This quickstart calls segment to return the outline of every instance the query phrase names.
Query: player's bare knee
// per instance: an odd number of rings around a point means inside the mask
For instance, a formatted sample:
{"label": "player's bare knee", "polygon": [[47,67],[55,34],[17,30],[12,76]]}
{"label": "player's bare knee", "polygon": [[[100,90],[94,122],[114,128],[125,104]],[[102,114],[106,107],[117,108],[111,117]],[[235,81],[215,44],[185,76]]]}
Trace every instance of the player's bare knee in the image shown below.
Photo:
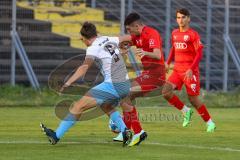
{"label": "player's bare knee", "polygon": [[82,101],[79,101],[75,103],[74,104],[72,108],[72,110],[73,110],[78,114],[80,114],[89,108],[88,104],[86,103],[82,103]]}
{"label": "player's bare knee", "polygon": [[169,98],[170,100],[170,95],[166,93],[167,94],[163,94],[163,97],[168,100]]}
{"label": "player's bare knee", "polygon": [[173,96],[173,86],[169,84],[166,83],[163,88],[162,93],[162,94],[164,97],[164,98],[168,100],[169,99]]}
{"label": "player's bare knee", "polygon": [[172,98],[173,94],[171,91],[163,89],[162,94],[165,99],[167,99],[167,100]]}
{"label": "player's bare knee", "polygon": [[195,108],[199,108],[199,105],[200,107],[202,103],[200,101],[197,96],[188,96],[188,98],[190,102]]}
{"label": "player's bare knee", "polygon": [[123,111],[128,112],[132,110],[133,108],[132,104],[130,104],[126,102],[121,102],[120,105],[121,103],[121,107]]}
{"label": "player's bare knee", "polygon": [[72,108],[69,109],[70,113],[76,116],[80,115],[83,111],[82,111],[80,107],[75,104],[74,104]]}

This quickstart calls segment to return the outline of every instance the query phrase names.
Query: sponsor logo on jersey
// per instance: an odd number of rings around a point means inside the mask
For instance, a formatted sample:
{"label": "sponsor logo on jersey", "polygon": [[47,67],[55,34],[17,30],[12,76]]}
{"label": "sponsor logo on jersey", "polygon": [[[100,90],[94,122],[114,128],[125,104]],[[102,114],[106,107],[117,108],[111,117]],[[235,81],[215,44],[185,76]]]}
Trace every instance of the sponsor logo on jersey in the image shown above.
{"label": "sponsor logo on jersey", "polygon": [[187,48],[187,44],[184,42],[175,42],[174,45],[175,48],[178,49],[186,49]]}

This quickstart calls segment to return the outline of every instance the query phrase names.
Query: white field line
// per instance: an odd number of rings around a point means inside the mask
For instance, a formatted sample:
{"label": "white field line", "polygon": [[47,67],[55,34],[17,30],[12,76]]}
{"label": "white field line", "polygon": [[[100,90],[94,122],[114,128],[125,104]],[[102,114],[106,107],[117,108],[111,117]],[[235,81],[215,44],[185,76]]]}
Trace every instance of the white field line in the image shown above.
{"label": "white field line", "polygon": [[[150,142],[145,142],[141,145],[152,145],[161,146],[172,147],[176,147],[192,149],[210,150],[220,151],[233,152],[240,152],[240,149],[236,149],[228,147],[213,147],[203,146],[187,144],[170,144],[166,143]],[[50,144],[46,141],[47,142],[41,141],[34,141],[25,140],[21,141],[0,141],[0,144]],[[115,142],[101,141],[86,141],[82,142],[58,142],[61,144],[112,144]]]}

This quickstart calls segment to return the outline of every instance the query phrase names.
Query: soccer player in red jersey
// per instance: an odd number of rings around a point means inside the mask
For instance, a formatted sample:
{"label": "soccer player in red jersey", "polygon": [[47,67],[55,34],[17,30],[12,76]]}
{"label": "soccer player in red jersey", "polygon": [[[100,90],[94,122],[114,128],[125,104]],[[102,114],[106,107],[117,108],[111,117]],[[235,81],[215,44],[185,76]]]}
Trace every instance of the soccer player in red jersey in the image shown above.
{"label": "soccer player in red jersey", "polygon": [[[128,100],[122,101],[121,106],[123,110],[123,118],[126,126],[133,129],[135,135],[133,137],[131,143],[128,145],[131,146],[138,144],[142,141],[147,137],[146,133],[142,128],[138,118],[138,114],[135,107],[131,101],[138,97],[143,96],[152,91],[154,91],[162,87],[165,81],[165,71],[164,58],[162,50],[162,41],[160,35],[157,30],[143,24],[140,16],[136,13],[130,13],[126,18],[124,24],[127,30],[130,35],[126,35],[122,37],[126,41],[130,41],[132,45],[136,46],[137,48],[136,54],[141,58],[143,69],[142,73],[132,82],[131,86],[131,93]],[[118,138],[116,136],[116,141]]]}
{"label": "soccer player in red jersey", "polygon": [[189,26],[190,20],[190,14],[188,10],[184,9],[178,9],[176,12],[176,20],[179,26],[178,29],[173,30],[171,38],[172,47],[170,51],[168,59],[166,63],[166,68],[168,71],[169,66],[174,58],[174,64],[173,71],[168,80],[169,83],[165,83],[163,90],[163,94],[166,100],[172,105],[183,112],[184,116],[183,127],[186,127],[190,122],[193,111],[189,108],[181,101],[179,99],[173,92],[174,91],[168,88],[171,88],[180,90],[184,84],[186,88],[186,92],[187,92],[190,103],[195,107],[199,114],[202,118],[207,124],[207,132],[214,132],[215,128],[216,128],[215,124],[212,120],[210,115],[205,105],[200,101],[198,97],[200,93],[200,81],[199,64],[202,57],[203,45],[200,40],[199,34]]}

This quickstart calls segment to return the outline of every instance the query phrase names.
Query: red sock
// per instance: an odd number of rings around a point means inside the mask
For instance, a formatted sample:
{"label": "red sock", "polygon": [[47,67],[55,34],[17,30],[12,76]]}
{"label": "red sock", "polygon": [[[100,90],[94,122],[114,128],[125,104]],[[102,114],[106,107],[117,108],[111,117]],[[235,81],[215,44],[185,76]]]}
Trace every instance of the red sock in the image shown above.
{"label": "red sock", "polygon": [[131,114],[131,125],[133,130],[135,134],[140,133],[142,129],[140,122],[138,118],[138,113],[135,107],[132,108],[134,109],[130,112]]}
{"label": "red sock", "polygon": [[131,112],[123,112],[123,120],[125,124],[128,129],[131,129]]}
{"label": "red sock", "polygon": [[199,114],[206,123],[210,118],[211,118],[209,114],[205,105],[204,104],[199,108],[197,110]]}
{"label": "red sock", "polygon": [[177,108],[177,109],[182,110],[182,109],[184,105],[185,104],[181,101],[180,100],[175,94],[171,99],[168,100],[169,103]]}

